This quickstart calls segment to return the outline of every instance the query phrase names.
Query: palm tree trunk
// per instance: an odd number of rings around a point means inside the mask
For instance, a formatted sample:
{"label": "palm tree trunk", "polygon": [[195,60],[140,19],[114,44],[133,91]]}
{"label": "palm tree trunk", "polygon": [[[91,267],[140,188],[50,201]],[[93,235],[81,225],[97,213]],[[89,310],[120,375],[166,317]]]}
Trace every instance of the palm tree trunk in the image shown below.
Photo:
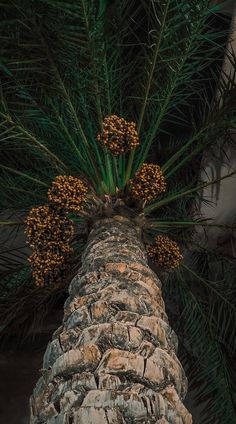
{"label": "palm tree trunk", "polygon": [[31,424],[122,424],[126,423],[153,424],[191,424],[193,419],[182,403],[187,389],[187,381],[182,367],[176,356],[177,339],[168,322],[161,293],[161,283],[148,265],[144,246],[141,240],[139,228],[129,219],[121,216],[113,216],[113,218],[105,218],[96,222],[91,232],[83,255],[82,266],[70,285],[68,298],[65,305],[63,324],[54,334],[44,356],[42,375],[37,383],[30,401],[31,413]]}

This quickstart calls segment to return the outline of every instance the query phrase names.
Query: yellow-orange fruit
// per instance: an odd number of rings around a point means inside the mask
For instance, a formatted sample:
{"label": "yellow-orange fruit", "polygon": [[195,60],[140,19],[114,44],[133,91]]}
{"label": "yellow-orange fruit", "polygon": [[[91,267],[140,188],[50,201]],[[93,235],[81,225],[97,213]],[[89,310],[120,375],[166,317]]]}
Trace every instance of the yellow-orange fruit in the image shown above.
{"label": "yellow-orange fruit", "polygon": [[134,178],[130,180],[130,191],[132,196],[137,199],[142,199],[148,201],[155,199],[160,193],[165,192],[166,188],[166,184],[164,176],[161,170],[159,165],[153,164],[143,163],[139,171],[136,173]]}
{"label": "yellow-orange fruit", "polygon": [[33,208],[32,208],[28,215],[26,219],[26,228],[25,232],[28,238],[28,242],[32,248],[38,248],[43,247],[50,242],[56,242],[61,244],[70,242],[74,232],[73,225],[72,221],[65,216],[49,205],[45,205]]}
{"label": "yellow-orange fruit", "polygon": [[163,236],[159,235],[160,236],[156,236],[154,244],[146,246],[146,250],[148,255],[152,261],[157,263],[159,266],[167,268],[175,268],[179,266],[181,261],[182,261],[183,257],[178,246],[176,242],[172,240],[167,236]]}
{"label": "yellow-orange fruit", "polygon": [[34,282],[37,286],[42,286],[49,285],[55,286],[62,282],[63,283],[65,271],[68,266],[68,260],[71,256],[73,251],[69,244],[74,233],[73,222],[64,214],[64,210],[59,207],[52,204],[36,207],[31,209],[26,219],[26,228],[25,232],[28,237],[28,242],[33,250],[32,254],[28,259],[32,269],[32,275]]}
{"label": "yellow-orange fruit", "polygon": [[48,199],[54,204],[61,208],[63,208],[66,213],[71,212],[78,212],[81,210],[86,199],[86,195],[88,192],[88,188],[84,182],[80,179],[76,177],[72,176],[63,175],[59,175],[54,180],[51,187],[48,191]]}
{"label": "yellow-orange fruit", "polygon": [[97,137],[97,139],[100,143],[108,148],[113,156],[117,156],[134,149],[139,145],[139,139],[138,134],[136,128],[136,123],[127,121],[125,119],[121,118],[116,115],[111,115],[104,118],[102,128],[102,132]]}
{"label": "yellow-orange fruit", "polygon": [[56,250],[51,249],[40,251],[35,250],[32,254],[28,259],[31,265],[32,271],[32,275],[34,279],[34,283],[38,286],[52,285],[53,286],[57,285],[62,279],[63,273],[68,265],[68,261],[71,256],[73,249],[69,245],[65,246],[64,244],[63,250],[58,249]]}

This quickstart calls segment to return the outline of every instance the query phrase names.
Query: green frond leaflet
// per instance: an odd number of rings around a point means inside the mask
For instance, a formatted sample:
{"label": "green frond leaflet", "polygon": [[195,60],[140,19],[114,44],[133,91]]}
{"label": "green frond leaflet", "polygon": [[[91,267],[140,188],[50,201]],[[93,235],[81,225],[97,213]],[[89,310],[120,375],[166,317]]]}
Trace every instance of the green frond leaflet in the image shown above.
{"label": "green frond leaflet", "polygon": [[175,194],[165,198],[162,200],[154,203],[144,209],[144,213],[147,214],[171,202],[197,192],[206,187],[223,180],[227,178],[231,177],[236,174],[236,171],[232,171],[232,172],[222,177],[218,178],[206,183],[204,183],[198,186]]}

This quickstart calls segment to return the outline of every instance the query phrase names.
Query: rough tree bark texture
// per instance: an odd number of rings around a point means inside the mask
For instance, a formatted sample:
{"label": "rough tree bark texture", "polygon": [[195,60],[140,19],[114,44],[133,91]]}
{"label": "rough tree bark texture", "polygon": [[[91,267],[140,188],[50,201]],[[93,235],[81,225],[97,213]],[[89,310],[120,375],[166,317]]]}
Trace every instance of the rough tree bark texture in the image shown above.
{"label": "rough tree bark texture", "polygon": [[138,228],[129,220],[120,216],[97,221],[91,233],[82,260],[83,265],[71,283],[69,290],[70,295],[65,305],[63,324],[54,334],[44,356],[42,373],[30,401],[31,413],[31,424],[153,424],[191,424],[193,419],[182,403],[187,389],[187,383],[183,368],[176,356],[177,339],[168,322],[161,293],[161,283],[149,266]]}

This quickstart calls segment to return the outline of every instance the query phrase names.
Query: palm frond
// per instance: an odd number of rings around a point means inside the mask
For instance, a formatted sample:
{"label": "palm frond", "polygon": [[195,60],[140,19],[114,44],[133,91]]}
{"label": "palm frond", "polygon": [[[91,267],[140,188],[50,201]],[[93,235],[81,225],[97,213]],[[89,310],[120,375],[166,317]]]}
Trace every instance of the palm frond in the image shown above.
{"label": "palm frond", "polygon": [[190,196],[195,193],[199,192],[204,188],[210,185],[210,186],[223,180],[227,178],[229,178],[235,175],[236,174],[236,170],[235,170],[219,178],[217,178],[209,182],[204,183],[194,187],[187,190],[183,190],[179,192],[173,194],[159,201],[153,203],[145,208],[144,211],[147,214],[154,210],[159,208],[171,202],[178,200],[183,197],[188,196]]}
{"label": "palm frond", "polygon": [[[177,332],[182,348],[181,352],[182,360],[186,367],[188,375],[190,387],[195,390],[196,402],[199,407],[203,406],[201,417],[201,423],[234,423],[236,416],[236,403],[232,394],[235,390],[235,371],[232,365],[236,353],[235,348],[235,335],[233,323],[235,319],[235,261],[225,259],[219,255],[215,254],[217,261],[217,275],[215,271],[216,262],[212,260],[214,255],[208,256],[204,250],[202,257],[204,261],[203,273],[199,275],[187,266],[170,277],[165,288],[166,295],[174,299],[179,309],[179,314],[177,319],[173,324]],[[210,282],[209,278],[215,279]]]}
{"label": "palm frond", "polygon": [[[4,243],[0,247],[0,312],[1,318],[0,333],[1,347],[8,346],[14,340],[13,348],[20,346],[28,340],[33,340],[35,336],[52,312],[55,305],[62,299],[63,304],[68,294],[67,289],[71,280],[78,270],[81,265],[81,257],[87,238],[86,228],[83,219],[74,218],[76,225],[75,235],[72,244],[74,251],[73,257],[64,279],[64,286],[57,288],[52,286],[46,287],[35,287],[32,281],[31,270],[27,260],[29,253],[25,243],[17,246],[15,241],[12,248],[13,237],[16,238],[17,234],[12,233],[9,237],[9,230],[5,235]],[[18,237],[22,243],[22,232]]]}
{"label": "palm frond", "polygon": [[[142,117],[144,138],[135,166],[139,167],[147,156],[151,145],[158,138],[161,142],[163,124],[177,120],[189,116],[188,109],[191,113],[191,104],[193,99],[204,99],[204,71],[214,59],[220,48],[223,48],[222,39],[226,34],[225,30],[215,31],[210,25],[215,13],[215,8],[211,8],[208,1],[186,3],[173,1],[165,2],[161,4],[153,2],[149,3],[153,13],[146,11],[148,17],[149,37],[147,43],[149,50],[145,51],[145,60],[140,54],[143,65],[148,68],[146,75],[147,84],[153,86],[149,90],[148,106],[146,110],[147,118],[146,124]],[[214,81],[216,75],[208,76],[208,84]],[[155,53],[159,48],[159,58],[155,60]],[[163,21],[165,22],[164,35],[161,30]],[[203,54],[207,46],[208,55]],[[143,96],[141,93],[140,99],[141,103]],[[160,37],[164,38],[159,44]],[[151,76],[152,84],[148,81]],[[156,66],[153,71],[154,62]],[[145,71],[140,73],[145,75]],[[150,111],[148,115],[147,109]]]}

